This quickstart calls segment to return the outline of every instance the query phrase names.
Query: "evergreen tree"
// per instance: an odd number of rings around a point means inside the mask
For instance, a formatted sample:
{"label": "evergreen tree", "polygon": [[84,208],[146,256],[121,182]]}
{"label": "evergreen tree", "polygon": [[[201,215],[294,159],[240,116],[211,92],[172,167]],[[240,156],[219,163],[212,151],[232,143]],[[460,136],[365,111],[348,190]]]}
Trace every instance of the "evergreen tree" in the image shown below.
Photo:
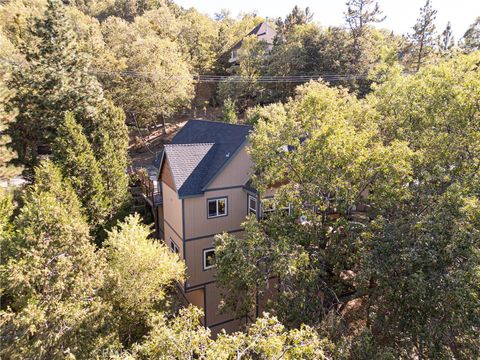
{"label": "evergreen tree", "polygon": [[90,224],[96,228],[100,226],[109,213],[111,205],[110,199],[106,197],[106,193],[103,184],[100,169],[100,165],[95,157],[91,146],[83,132],[82,128],[75,120],[73,113],[67,112],[64,119],[64,123],[60,125],[57,130],[58,134],[53,147],[55,161],[60,167],[64,176],[69,179],[81,202]]}
{"label": "evergreen tree", "polygon": [[228,98],[224,100],[223,109],[223,120],[228,123],[235,124],[239,121],[238,120],[236,109],[236,103],[233,99]]}
{"label": "evergreen tree", "polygon": [[127,153],[128,145],[128,131],[125,121],[125,115],[122,109],[117,107],[110,101],[106,101],[100,110],[98,115],[94,120],[94,128],[91,135],[92,148],[99,166],[99,171],[102,177],[105,193],[105,197],[109,200],[110,206],[110,211],[109,215],[113,215],[114,219],[119,216],[129,203],[128,178],[126,171],[128,164],[128,157]]}
{"label": "evergreen tree", "polygon": [[446,26],[439,39],[439,44],[440,50],[443,54],[447,53],[454,47],[455,43],[452,31],[452,29],[450,21],[449,20]]}
{"label": "evergreen tree", "polygon": [[468,52],[477,51],[475,50],[480,50],[480,16],[476,18],[476,20],[469,27],[465,33],[462,40],[462,47]]}
{"label": "evergreen tree", "polygon": [[296,26],[308,24],[312,21],[313,14],[308,6],[303,10],[296,5],[295,5],[290,14],[285,17],[285,20],[279,19],[275,22],[276,28],[276,36],[275,43],[279,44],[278,43],[284,40],[286,36],[292,32]]}
{"label": "evergreen tree", "polygon": [[[5,106],[6,101],[10,98],[11,92],[6,88],[5,81],[7,77],[7,68],[0,62],[0,180],[9,179],[20,173],[20,169],[11,164],[12,160],[16,159],[16,153],[10,148],[11,144],[11,138],[7,135],[5,133],[8,127],[15,119],[15,115],[12,111],[8,112],[6,111]],[[0,43],[2,39],[2,35],[0,33]]]}
{"label": "evergreen tree", "polygon": [[109,309],[99,296],[104,281],[105,261],[92,244],[89,235],[89,228],[80,210],[80,203],[69,183],[62,180],[61,171],[50,162],[45,162],[35,169],[35,185],[28,189],[23,199],[24,205],[15,221],[16,232],[12,246],[14,250],[12,255],[1,268],[2,300],[2,311],[0,319],[2,345],[0,352],[2,358],[15,359],[62,359],[66,358],[91,359],[93,351],[108,347],[114,347],[115,341],[109,337],[109,331],[106,325]]}
{"label": "evergreen tree", "polygon": [[437,11],[432,8],[431,1],[427,0],[424,6],[420,10],[420,16],[413,28],[414,32],[409,36],[411,43],[412,41],[411,48],[412,62],[415,70],[418,71],[425,61],[425,60],[432,51],[434,46],[436,29],[434,23]]}
{"label": "evergreen tree", "polygon": [[34,40],[21,44],[20,51],[26,61],[16,68],[9,83],[9,87],[17,91],[8,104],[8,109],[18,108],[18,116],[10,131],[20,160],[30,167],[36,164],[38,153],[38,146],[44,146],[49,147],[55,137],[57,127],[63,120],[66,111],[72,111],[80,124],[87,128],[91,125],[92,120],[97,114],[97,110],[103,99],[102,90],[95,78],[88,74],[88,62],[85,56],[78,51],[77,39],[65,7],[61,0],[48,0],[47,8],[44,17],[33,20],[29,30]]}
{"label": "evergreen tree", "polygon": [[354,64],[357,66],[363,53],[363,49],[366,29],[369,24],[375,23],[379,23],[385,20],[385,16],[382,17],[382,12],[379,7],[378,3],[374,2],[376,0],[349,0],[347,3],[347,11],[345,14],[346,21],[351,31],[353,39],[354,59]]}

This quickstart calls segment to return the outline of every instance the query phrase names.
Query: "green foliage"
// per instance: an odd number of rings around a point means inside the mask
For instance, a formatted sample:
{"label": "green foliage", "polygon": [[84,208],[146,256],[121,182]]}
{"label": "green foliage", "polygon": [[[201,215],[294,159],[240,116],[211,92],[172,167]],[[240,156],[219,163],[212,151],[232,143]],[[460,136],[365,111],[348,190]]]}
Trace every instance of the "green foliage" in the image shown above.
{"label": "green foliage", "polygon": [[478,310],[478,249],[480,238],[478,223],[479,209],[478,205],[480,144],[478,124],[480,113],[476,104],[479,98],[480,73],[478,67],[479,53],[472,53],[434,67],[426,68],[416,75],[406,78],[394,77],[380,86],[371,100],[382,116],[381,126],[388,142],[397,139],[408,141],[415,154],[412,160],[413,174],[408,187],[412,199],[398,206],[395,213],[386,215],[375,221],[367,238],[373,249],[368,256],[368,271],[380,288],[371,296],[373,329],[383,332],[383,337],[407,353],[429,358],[468,358],[478,356],[478,337],[475,333],[480,321]]}
{"label": "green foliage", "polygon": [[110,215],[115,219],[122,213],[129,204],[128,179],[126,171],[129,161],[127,153],[128,147],[128,131],[125,121],[125,115],[122,109],[115,107],[111,101],[106,101],[94,121],[94,127],[90,134],[92,146],[101,176],[104,189],[104,193],[109,202]]}
{"label": "green foliage", "polygon": [[430,0],[427,0],[424,6],[420,10],[420,16],[413,28],[414,32],[409,36],[411,43],[410,53],[412,65],[411,65],[414,70],[418,71],[432,52],[435,44],[436,32],[436,28],[434,23],[437,11],[433,9]]}
{"label": "green foliage", "polygon": [[49,146],[55,137],[57,128],[63,120],[66,111],[72,111],[80,124],[88,126],[96,114],[96,110],[102,100],[102,90],[95,78],[87,73],[88,63],[84,55],[79,52],[75,34],[63,4],[58,0],[49,0],[47,9],[43,18],[36,18],[28,29],[33,39],[19,48],[26,61],[22,66],[16,67],[8,86],[17,91],[9,102],[8,110],[14,108],[18,109],[18,115],[16,121],[11,127],[11,134],[20,160],[31,168],[37,162],[37,146]]}
{"label": "green foliage", "polygon": [[[423,69],[414,76],[402,76],[398,70],[390,72],[364,101],[315,82],[300,88],[296,98],[284,105],[278,104],[251,112],[257,127],[251,137],[252,146],[251,155],[255,165],[255,184],[261,194],[273,186],[277,187],[274,208],[292,205],[292,216],[279,211],[262,221],[251,219],[245,224],[246,234],[241,240],[227,234],[216,239],[217,280],[223,286],[226,305],[244,317],[255,309],[256,301],[265,297],[265,284],[273,275],[278,281],[278,295],[270,306],[289,327],[310,322],[335,339],[341,339],[338,344],[351,358],[393,358],[397,356],[431,358],[474,358],[478,356],[478,330],[480,322],[478,303],[479,190],[480,144],[478,100],[480,96],[479,53],[474,53]],[[356,312],[366,324],[361,333],[351,335],[347,318]],[[346,319],[332,321],[338,311],[344,315],[348,307]]]}
{"label": "green foliage", "polygon": [[125,221],[108,233],[108,238],[105,243],[106,253],[110,271],[108,289],[109,300],[113,305],[113,314],[118,322],[118,331],[119,337],[123,344],[129,345],[141,339],[149,329],[149,318],[161,310],[165,311],[169,304],[169,293],[173,290],[176,283],[184,281],[184,274],[185,270],[183,262],[162,243],[148,239],[151,230],[140,222],[140,216],[129,216]]}
{"label": "green foliage", "polygon": [[180,310],[179,315],[169,320],[165,315],[160,314],[152,319],[152,330],[144,342],[135,349],[138,354],[140,359],[182,359],[205,358],[205,353],[208,347],[211,343],[210,335],[210,331],[201,324],[202,311],[194,306]]}
{"label": "green foliage", "polygon": [[246,333],[238,332],[228,335],[222,332],[214,342],[209,337],[209,332],[200,323],[201,311],[193,306],[180,311],[179,315],[169,321],[163,316],[153,319],[153,330],[144,343],[136,348],[134,354],[138,355],[140,359],[190,359],[194,358],[209,359],[276,359],[280,358],[291,359],[327,359],[333,348],[332,344],[325,340],[320,340],[318,336],[314,330],[306,326],[293,330],[286,330],[275,317],[265,314],[249,327]]}
{"label": "green foliage", "polygon": [[73,113],[68,112],[65,116],[64,122],[57,130],[58,136],[54,144],[54,154],[55,162],[59,164],[63,174],[70,182],[81,202],[89,223],[96,228],[102,224],[110,210],[110,199],[107,199],[100,171],[100,166],[95,157],[91,146],[83,132],[82,128],[75,120]]}
{"label": "green foliage", "polygon": [[279,19],[275,22],[276,32],[277,35],[275,40],[275,44],[282,42],[286,35],[292,32],[296,26],[300,25],[304,25],[310,23],[313,17],[313,13],[311,12],[309,7],[307,7],[303,10],[296,5],[295,5],[290,13],[286,16],[284,20]]}
{"label": "green foliage", "polygon": [[35,183],[24,195],[24,205],[15,221],[16,232],[12,242],[13,253],[1,267],[2,285],[2,311],[1,315],[2,343],[1,353],[3,357],[11,359],[23,359],[27,358],[46,359],[66,358],[75,354],[76,358],[88,359],[94,350],[115,345],[106,332],[106,320],[110,310],[99,298],[99,290],[103,286],[105,267],[105,261],[96,253],[89,236],[89,229],[80,211],[80,204],[68,182],[62,182],[60,171],[52,163],[44,162],[35,171]]}
{"label": "green foliage", "polygon": [[[279,291],[276,310],[290,326],[322,320],[326,309],[338,307],[342,297],[351,293],[353,284],[348,280],[343,280],[343,271],[358,271],[358,254],[366,248],[357,240],[366,225],[362,219],[352,215],[360,197],[365,206],[375,205],[379,210],[387,208],[407,195],[403,185],[407,180],[410,170],[409,158],[411,154],[405,143],[395,142],[386,146],[381,142],[379,129],[374,122],[375,115],[368,107],[344,91],[332,89],[321,83],[313,82],[298,89],[298,95],[281,110],[280,106],[272,107],[270,116],[257,122],[256,131],[251,135],[252,149],[251,154],[255,167],[255,185],[261,193],[273,185],[288,179],[288,184],[280,187],[275,206],[281,208],[291,204],[294,216],[287,216],[280,212],[265,222],[248,224],[245,239],[234,239],[227,235],[219,239],[217,254],[218,281],[225,289],[227,304],[236,303],[237,291],[242,292],[254,285],[265,284],[270,277],[279,277]],[[255,290],[261,297],[263,289],[253,288],[247,293],[247,299],[239,298],[250,307],[255,303]],[[234,271],[226,264],[231,256],[239,262]],[[307,226],[296,221],[302,215],[308,218]],[[372,191],[365,194],[367,188]]]}
{"label": "green foliage", "polygon": [[193,96],[193,80],[190,69],[177,43],[167,37],[161,37],[157,35],[158,27],[162,26],[163,12],[146,14],[147,19],[136,18],[134,23],[130,24],[115,18],[108,19],[101,27],[107,44],[114,52],[116,57],[125,59],[125,66],[122,70],[135,73],[131,76],[127,73],[114,78],[107,84],[107,88],[114,101],[124,109],[129,116],[142,125],[155,124],[170,116],[187,105]]}
{"label": "green foliage", "polygon": [[[10,148],[11,144],[11,138],[7,135],[5,133],[10,123],[12,123],[15,119],[15,113],[5,111],[5,105],[12,93],[5,87],[5,81],[7,78],[8,70],[6,66],[0,63],[0,180],[9,179],[20,173],[20,169],[11,164],[12,160],[16,159],[16,153]],[[6,46],[3,41],[8,42],[7,41],[0,32],[0,48],[4,49]],[[2,51],[0,51],[0,56],[2,56]]]}
{"label": "green foliage", "polygon": [[233,99],[228,98],[224,101],[223,108],[223,120],[228,123],[235,124],[239,121],[238,120],[236,109],[236,103]]}
{"label": "green foliage", "polygon": [[465,33],[462,40],[461,46],[468,52],[477,51],[475,50],[480,50],[480,17],[477,17],[475,21],[470,26]]}

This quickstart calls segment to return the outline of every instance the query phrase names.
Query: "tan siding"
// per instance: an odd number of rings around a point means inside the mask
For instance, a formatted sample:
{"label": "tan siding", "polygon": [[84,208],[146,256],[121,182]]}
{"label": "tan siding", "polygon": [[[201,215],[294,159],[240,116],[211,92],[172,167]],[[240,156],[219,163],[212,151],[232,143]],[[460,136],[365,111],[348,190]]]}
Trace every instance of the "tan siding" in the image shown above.
{"label": "tan siding", "polygon": [[[184,294],[189,303],[203,310],[205,309],[204,298],[204,289],[202,288],[197,290],[189,292]],[[204,326],[204,318],[202,317],[201,321]]]}
{"label": "tan siding", "polygon": [[206,285],[206,302],[207,306],[206,310],[207,320],[207,326],[223,322],[234,318],[234,314],[229,311],[225,313],[220,313],[219,307],[221,300],[221,289],[218,288],[215,283]]}
{"label": "tan siding", "polygon": [[215,268],[210,269],[203,271],[203,249],[213,248],[213,237],[203,239],[188,241],[185,244],[186,249],[187,281],[187,287],[191,287],[206,283],[214,280],[214,276],[216,272]]}
{"label": "tan siding", "polygon": [[[177,233],[181,236],[183,236],[182,231],[182,200],[178,198],[177,193],[172,189],[168,185],[162,181],[163,199],[164,218],[166,222],[172,226]],[[165,223],[165,228],[169,227]]]}
{"label": "tan siding", "polygon": [[242,325],[244,325],[244,321],[240,320],[234,320],[234,321],[219,325],[214,327],[210,327],[211,332],[213,339],[216,339],[217,335],[223,330],[225,330],[227,334],[230,334],[239,330]]}
{"label": "tan siding", "polygon": [[252,168],[253,164],[249,155],[247,152],[247,146],[244,146],[235,156],[222,171],[214,180],[208,187],[208,189],[213,189],[246,184],[250,178],[252,172]]}
{"label": "tan siding", "polygon": [[[239,229],[244,221],[247,214],[247,192],[242,188],[231,189],[206,192],[203,196],[185,199],[185,225],[186,239],[199,237]],[[227,216],[209,219],[207,216],[207,198],[227,197]]]}
{"label": "tan siding", "polygon": [[175,186],[172,173],[170,169],[168,158],[165,158],[165,159],[163,163],[161,172],[160,179],[172,189],[175,190]]}
{"label": "tan siding", "polygon": [[173,240],[179,249],[179,255],[182,260],[184,256],[183,242],[181,238],[166,224],[165,227],[164,239],[165,243],[168,247],[170,249],[172,239]]}

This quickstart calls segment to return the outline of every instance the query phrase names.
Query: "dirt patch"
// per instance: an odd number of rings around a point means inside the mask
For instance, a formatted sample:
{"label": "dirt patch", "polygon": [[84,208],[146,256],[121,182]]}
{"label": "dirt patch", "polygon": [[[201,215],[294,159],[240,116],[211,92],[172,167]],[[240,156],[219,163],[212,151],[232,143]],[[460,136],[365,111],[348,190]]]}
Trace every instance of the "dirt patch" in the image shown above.
{"label": "dirt patch", "polygon": [[134,126],[129,127],[129,146],[128,151],[131,161],[131,166],[132,170],[142,168],[147,168],[152,165],[157,154],[162,151],[164,144],[168,144],[179,130],[184,126],[187,120],[182,118],[179,122],[166,124],[166,129],[165,133],[162,126],[151,129],[141,129]]}

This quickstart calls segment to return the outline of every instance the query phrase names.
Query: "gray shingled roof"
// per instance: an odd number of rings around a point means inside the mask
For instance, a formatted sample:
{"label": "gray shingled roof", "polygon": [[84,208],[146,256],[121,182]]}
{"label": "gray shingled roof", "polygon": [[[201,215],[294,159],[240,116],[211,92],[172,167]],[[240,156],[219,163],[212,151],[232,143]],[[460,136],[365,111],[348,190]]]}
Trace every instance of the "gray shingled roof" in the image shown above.
{"label": "gray shingled roof", "polygon": [[[260,23],[245,36],[256,35],[259,41],[264,41],[269,44],[272,45],[275,37],[276,36],[276,32],[274,28],[269,24],[268,23],[268,27],[266,22],[261,22],[263,23]],[[232,50],[237,49],[238,49],[242,46],[243,40],[243,39],[233,46]]]}
{"label": "gray shingled roof", "polygon": [[165,152],[168,159],[174,180],[175,186],[178,189],[182,189],[183,186],[191,176],[204,158],[214,145],[213,143],[201,143],[197,144],[175,144],[165,145]]}
{"label": "gray shingled roof", "polygon": [[165,146],[165,155],[169,162],[173,175],[176,189],[180,197],[192,196],[201,194],[205,186],[212,181],[230,159],[234,156],[236,152],[246,140],[251,129],[251,126],[230,124],[203,120],[189,120],[185,126],[181,129],[173,139],[171,144]]}

